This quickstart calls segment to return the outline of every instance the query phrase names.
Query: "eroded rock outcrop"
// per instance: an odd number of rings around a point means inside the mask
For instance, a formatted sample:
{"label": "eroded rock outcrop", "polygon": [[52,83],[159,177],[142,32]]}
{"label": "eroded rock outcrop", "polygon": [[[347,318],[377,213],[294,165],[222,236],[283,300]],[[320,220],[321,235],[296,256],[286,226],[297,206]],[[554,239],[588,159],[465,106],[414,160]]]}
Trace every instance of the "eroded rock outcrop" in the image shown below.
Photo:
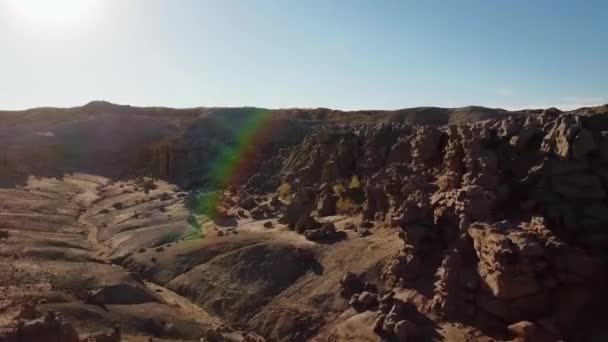
{"label": "eroded rock outcrop", "polygon": [[[234,132],[255,109],[187,114],[200,119],[175,119],[181,128],[170,135],[159,131],[163,139],[145,149],[122,174],[143,172],[187,186],[211,189],[197,198],[205,206],[201,213],[188,212],[182,203],[183,191],[162,189],[165,184],[143,181],[101,187],[102,196],[72,192],[72,183],[82,183],[82,179],[67,179],[65,201],[23,222],[13,211],[25,208],[18,197],[28,196],[24,190],[7,205],[0,232],[2,253],[12,260],[55,258],[65,258],[72,272],[59,274],[51,280],[57,290],[74,281],[67,304],[77,302],[102,315],[111,315],[133,305],[137,318],[157,309],[155,315],[140,324],[150,335],[171,335],[178,330],[180,312],[165,304],[165,290],[148,288],[150,281],[164,286],[210,312],[263,334],[271,340],[305,340],[313,337],[346,336],[341,340],[356,340],[359,335],[330,335],[328,326],[344,324],[345,330],[360,330],[370,339],[408,341],[430,338],[448,322],[478,329],[498,340],[551,341],[606,340],[608,332],[602,319],[608,299],[605,294],[608,241],[608,118],[596,112],[526,111],[478,116],[483,121],[414,119],[396,111],[391,120],[372,120],[371,112],[352,114],[363,120],[351,125],[336,119],[339,113],[323,109],[289,113],[298,119],[270,120],[267,137],[250,151],[226,190],[212,167],[220,150],[235,146]],[[41,317],[39,310],[22,310],[21,323],[7,338],[33,331],[73,339],[72,329],[63,319]],[[223,326],[192,326],[184,323],[186,332],[172,337],[211,340],[262,340],[257,334],[239,332]],[[70,251],[75,240],[60,242],[37,235],[50,229],[55,234],[75,234],[85,247]],[[73,221],[40,222],[50,212],[62,216],[60,207],[72,210]],[[211,228],[207,241],[178,241],[193,228],[198,238]],[[116,339],[116,332],[110,330],[89,336],[97,341]],[[14,243],[23,237],[20,225],[33,229],[28,245]],[[112,273],[120,278],[108,283],[97,282]],[[86,277],[86,268],[104,270]],[[87,235],[84,226],[100,224]],[[119,264],[133,272],[122,275]],[[73,260],[95,262],[94,267]],[[52,194],[59,185],[51,181]],[[106,260],[103,251],[114,255]],[[30,196],[41,189],[31,188]],[[168,314],[171,320],[157,318]]]}
{"label": "eroded rock outcrop", "polygon": [[[384,265],[384,281],[422,292],[429,302],[419,309],[447,318],[470,322],[481,327],[500,330],[509,336],[509,324],[525,321],[534,325],[513,326],[517,337],[526,338],[538,334],[561,338],[581,335],[566,322],[580,313],[588,312],[598,284],[605,284],[608,234],[602,227],[608,224],[608,158],[604,148],[608,146],[607,133],[584,116],[550,109],[541,112],[512,114],[503,118],[442,127],[421,127],[390,124],[315,133],[294,148],[284,165],[300,190],[286,212],[285,221],[296,226],[301,214],[326,216],[338,213],[353,215],[399,229],[403,250]],[[371,295],[365,294],[353,277],[347,275],[343,281],[343,293],[359,308],[371,306]],[[385,329],[380,317],[376,328],[393,336],[406,336],[414,329],[406,318],[393,322]],[[358,196],[350,195],[350,178],[357,176]],[[560,305],[560,296],[577,297]],[[346,199],[350,210],[339,212]],[[309,231],[309,235],[321,234],[318,229]],[[354,294],[345,283],[358,288]],[[308,191],[305,187],[318,188],[319,192]],[[385,308],[378,295],[374,300]]]}

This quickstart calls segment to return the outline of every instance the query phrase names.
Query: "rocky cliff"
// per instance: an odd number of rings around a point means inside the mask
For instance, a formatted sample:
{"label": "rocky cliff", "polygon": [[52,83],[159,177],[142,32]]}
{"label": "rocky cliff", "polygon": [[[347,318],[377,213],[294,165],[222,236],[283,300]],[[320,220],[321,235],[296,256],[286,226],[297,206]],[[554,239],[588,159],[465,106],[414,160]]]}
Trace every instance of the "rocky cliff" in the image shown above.
{"label": "rocky cliff", "polygon": [[[441,126],[409,125],[401,123],[385,123],[337,129],[320,128],[312,132],[300,143],[279,156],[274,169],[252,179],[263,179],[274,186],[278,179],[298,191],[283,220],[305,234],[320,229],[308,216],[353,215],[397,229],[403,242],[402,250],[384,265],[383,281],[420,293],[425,300],[417,303],[417,311],[490,329],[506,330],[509,326],[527,340],[584,340],[596,338],[603,320],[594,314],[607,303],[605,294],[608,230],[608,116],[591,112],[587,116],[549,109],[538,113],[516,113],[501,118]],[[382,336],[396,337],[397,329],[387,323],[396,308],[386,305],[378,314],[377,331]],[[264,190],[265,186],[246,184],[247,191]]]}
{"label": "rocky cliff", "polygon": [[312,127],[373,124],[380,122],[400,122],[437,125],[475,120],[503,115],[507,111],[478,107],[448,109],[431,107],[406,109],[394,111],[362,111],[348,112],[326,109],[290,109],[272,110],[248,107],[238,108],[204,108],[176,109],[160,107],[135,107],[95,101],[81,107],[67,108],[39,108],[22,111],[0,111],[0,184],[5,185],[24,184],[29,175],[46,176],[59,176],[66,172],[87,172],[116,179],[122,179],[146,174],[166,179],[187,187],[197,187],[210,182],[209,173],[210,166],[224,150],[235,147],[241,138],[261,119],[266,129],[263,139],[251,144],[260,147],[259,153],[274,153],[281,147],[300,142]]}

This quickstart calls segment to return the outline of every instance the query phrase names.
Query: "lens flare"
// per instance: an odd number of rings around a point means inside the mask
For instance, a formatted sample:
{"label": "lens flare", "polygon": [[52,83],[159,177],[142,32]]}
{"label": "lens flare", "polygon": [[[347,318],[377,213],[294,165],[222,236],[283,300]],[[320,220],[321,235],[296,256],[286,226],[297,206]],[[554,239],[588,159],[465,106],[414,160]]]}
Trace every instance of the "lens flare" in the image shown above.
{"label": "lens flare", "polygon": [[267,143],[276,129],[278,124],[278,120],[271,120],[271,114],[268,110],[262,109],[254,109],[247,117],[244,122],[233,128],[234,134],[234,138],[233,143],[229,144],[223,148],[215,159],[211,163],[210,179],[209,183],[214,185],[211,192],[197,196],[195,207],[195,214],[203,215],[214,221],[218,216],[218,208],[221,192],[230,186],[238,184],[243,181],[253,161],[256,160],[256,156]]}

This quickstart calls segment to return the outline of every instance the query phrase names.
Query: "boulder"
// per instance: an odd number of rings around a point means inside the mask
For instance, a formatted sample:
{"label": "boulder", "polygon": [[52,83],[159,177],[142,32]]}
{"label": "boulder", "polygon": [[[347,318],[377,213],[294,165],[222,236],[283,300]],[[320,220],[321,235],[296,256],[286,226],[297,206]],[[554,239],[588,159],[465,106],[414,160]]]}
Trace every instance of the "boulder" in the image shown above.
{"label": "boulder", "polygon": [[256,220],[259,220],[271,217],[272,216],[272,212],[268,206],[269,205],[263,204],[251,209],[250,211],[251,217]]}
{"label": "boulder", "polygon": [[393,330],[396,338],[398,342],[402,342],[413,341],[416,335],[416,328],[415,324],[410,321],[406,320],[401,320],[395,324]]}
{"label": "boulder", "polygon": [[285,212],[283,218],[284,223],[290,226],[294,227],[302,217],[309,217],[314,206],[315,193],[312,188],[303,188],[298,191],[294,196],[290,204],[285,208]]}
{"label": "boulder", "polygon": [[508,326],[508,330],[515,336],[524,338],[526,340],[531,340],[537,331],[538,330],[537,325],[533,323],[528,321],[521,321],[516,323],[515,323]]}
{"label": "boulder", "polygon": [[364,308],[369,309],[376,305],[377,305],[377,295],[371,293],[366,291],[363,292],[359,294],[357,302]]}
{"label": "boulder", "polygon": [[378,303],[376,294],[368,292],[369,291],[364,291],[358,294],[353,294],[349,302],[349,303],[355,310],[360,311],[364,311],[371,310],[376,307]]}
{"label": "boulder", "polygon": [[376,333],[376,334],[380,334],[383,332],[383,328],[385,317],[386,319],[386,314],[382,313],[380,313],[376,318],[373,323],[372,326],[372,331]]}
{"label": "boulder", "polygon": [[355,294],[362,292],[364,287],[364,283],[359,276],[349,271],[343,275],[340,281],[340,295],[344,298],[351,298]]}
{"label": "boulder", "polygon": [[317,212],[320,217],[331,216],[336,214],[336,204],[339,198],[340,197],[332,193],[325,193],[321,195],[317,204]]}
{"label": "boulder", "polygon": [[304,235],[308,240],[315,241],[333,241],[345,238],[347,233],[343,232],[337,232],[333,223],[323,223],[320,228],[308,230],[304,231]]}
{"label": "boulder", "polygon": [[238,201],[239,206],[246,210],[251,210],[257,206],[258,204],[253,197],[248,195],[242,194]]}
{"label": "boulder", "polygon": [[383,187],[379,186],[373,186],[369,185],[371,186],[367,186],[365,192],[366,200],[363,211],[363,215],[364,219],[370,220],[374,219],[377,213],[384,215],[388,211],[389,207],[389,201],[386,192]]}
{"label": "boulder", "polygon": [[303,233],[306,231],[314,230],[318,228],[321,224],[318,222],[312,217],[308,215],[309,216],[301,216],[298,220],[295,226],[295,230],[299,233]]}

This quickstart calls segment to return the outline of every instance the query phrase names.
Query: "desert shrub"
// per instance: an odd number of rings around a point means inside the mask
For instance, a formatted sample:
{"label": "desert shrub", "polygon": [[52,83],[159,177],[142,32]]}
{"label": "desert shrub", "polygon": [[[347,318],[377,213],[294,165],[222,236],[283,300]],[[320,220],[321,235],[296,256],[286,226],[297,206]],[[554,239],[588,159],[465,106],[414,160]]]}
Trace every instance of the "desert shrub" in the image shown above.
{"label": "desert shrub", "polygon": [[277,190],[279,197],[280,198],[285,200],[290,198],[292,187],[290,183],[286,182],[285,182],[281,184]]}
{"label": "desert shrub", "polygon": [[346,190],[343,184],[339,183],[333,185],[332,190],[333,190],[335,194],[339,195],[343,193]]}
{"label": "desert shrub", "polygon": [[336,210],[340,213],[346,213],[350,212],[353,206],[353,203],[351,199],[347,197],[340,197],[336,202]]}
{"label": "desert shrub", "polygon": [[361,187],[361,183],[359,178],[357,175],[353,175],[351,178],[350,185],[349,183],[349,188],[353,189],[357,189]]}

